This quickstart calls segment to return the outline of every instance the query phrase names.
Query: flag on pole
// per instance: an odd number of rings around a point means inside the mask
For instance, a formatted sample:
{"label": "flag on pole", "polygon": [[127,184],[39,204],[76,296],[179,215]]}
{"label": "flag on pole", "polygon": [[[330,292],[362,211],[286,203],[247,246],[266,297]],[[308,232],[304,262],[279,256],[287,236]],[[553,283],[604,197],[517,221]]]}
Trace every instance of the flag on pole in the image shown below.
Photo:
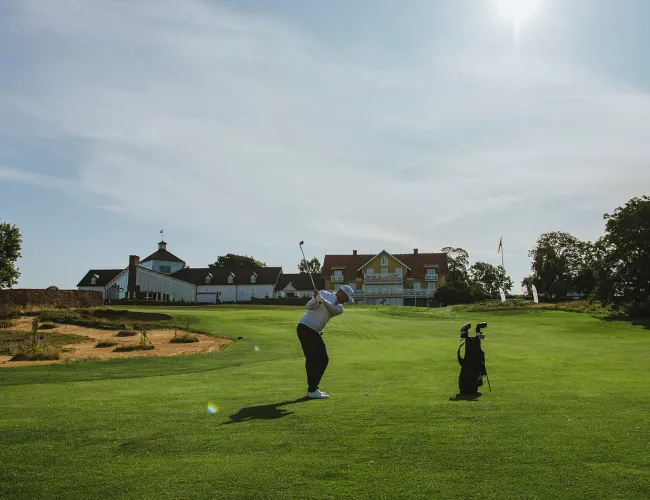
{"label": "flag on pole", "polygon": [[505,269],[504,264],[504,255],[503,251],[502,236],[500,239],[498,250],[497,254],[498,253],[500,252],[502,256],[502,265],[501,267]]}
{"label": "flag on pole", "polygon": [[539,300],[537,290],[535,286],[536,285],[532,285],[533,298],[535,303],[539,303]]}

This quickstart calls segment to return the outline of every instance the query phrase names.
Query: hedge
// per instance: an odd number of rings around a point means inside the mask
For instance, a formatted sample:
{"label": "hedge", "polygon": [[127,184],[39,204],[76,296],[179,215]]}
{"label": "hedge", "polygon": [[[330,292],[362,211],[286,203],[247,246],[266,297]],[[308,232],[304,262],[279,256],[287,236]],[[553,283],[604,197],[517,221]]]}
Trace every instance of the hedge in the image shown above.
{"label": "hedge", "polygon": [[79,290],[37,289],[10,289],[6,290],[0,290],[0,305],[5,306],[23,307],[34,306],[43,306],[67,308],[80,308],[100,306],[103,305],[103,298],[102,293],[98,291]]}

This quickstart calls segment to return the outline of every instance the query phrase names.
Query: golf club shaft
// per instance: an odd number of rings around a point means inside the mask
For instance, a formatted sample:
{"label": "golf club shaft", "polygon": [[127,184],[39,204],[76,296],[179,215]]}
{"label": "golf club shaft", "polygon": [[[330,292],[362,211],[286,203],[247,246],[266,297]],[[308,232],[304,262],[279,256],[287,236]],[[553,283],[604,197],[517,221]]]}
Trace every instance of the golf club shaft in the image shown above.
{"label": "golf club shaft", "polygon": [[489,379],[489,377],[486,373],[486,378],[488,382],[488,385],[491,393],[491,387]]}
{"label": "golf club shaft", "polygon": [[314,291],[316,291],[316,287],[312,276],[309,264],[306,259],[302,245],[300,245],[301,251],[303,255],[303,258],[309,274],[313,287]]}

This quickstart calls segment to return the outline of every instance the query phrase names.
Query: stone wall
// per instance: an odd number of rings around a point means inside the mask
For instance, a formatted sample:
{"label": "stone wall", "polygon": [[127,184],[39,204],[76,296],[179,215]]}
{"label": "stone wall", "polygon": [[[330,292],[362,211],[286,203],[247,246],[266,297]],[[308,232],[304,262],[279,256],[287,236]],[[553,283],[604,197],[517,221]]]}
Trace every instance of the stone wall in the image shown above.
{"label": "stone wall", "polygon": [[102,293],[98,291],[78,290],[57,290],[35,289],[9,289],[7,290],[0,290],[0,305],[6,305],[18,307],[37,306],[43,306],[69,308],[76,307],[91,307],[103,305],[103,300]]}

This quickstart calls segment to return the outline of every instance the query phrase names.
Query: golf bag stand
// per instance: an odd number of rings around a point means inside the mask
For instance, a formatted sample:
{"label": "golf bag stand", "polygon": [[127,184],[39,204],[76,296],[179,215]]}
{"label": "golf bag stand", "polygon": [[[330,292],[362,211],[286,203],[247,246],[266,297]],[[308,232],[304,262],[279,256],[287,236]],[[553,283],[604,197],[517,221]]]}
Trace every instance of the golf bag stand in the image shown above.
{"label": "golf bag stand", "polygon": [[[487,376],[487,371],[485,363],[485,355],[481,348],[481,340],[486,337],[481,331],[482,328],[487,328],[487,323],[480,323],[476,325],[476,332],[474,336],[469,336],[468,332],[471,327],[471,323],[466,323],[461,329],[461,338],[466,340],[458,347],[457,358],[461,368],[458,382],[460,394],[476,394],[478,390],[483,384],[483,376]],[[465,348],[465,357],[461,357],[460,351],[464,344]]]}

